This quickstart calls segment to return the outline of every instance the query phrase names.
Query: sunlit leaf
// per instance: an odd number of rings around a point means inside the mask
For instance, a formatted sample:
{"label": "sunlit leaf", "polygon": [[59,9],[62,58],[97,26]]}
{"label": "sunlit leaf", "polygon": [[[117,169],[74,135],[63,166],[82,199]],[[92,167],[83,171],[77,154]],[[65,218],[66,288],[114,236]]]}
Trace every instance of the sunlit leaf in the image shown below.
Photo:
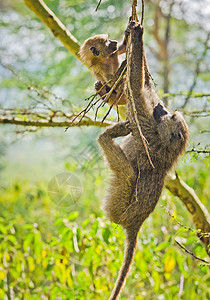
{"label": "sunlit leaf", "polygon": [[166,273],[170,273],[175,267],[176,265],[176,261],[173,255],[169,254],[168,254],[165,259],[164,268]]}
{"label": "sunlit leaf", "polygon": [[164,242],[160,244],[155,248],[155,251],[160,251],[164,250],[170,245],[169,242]]}

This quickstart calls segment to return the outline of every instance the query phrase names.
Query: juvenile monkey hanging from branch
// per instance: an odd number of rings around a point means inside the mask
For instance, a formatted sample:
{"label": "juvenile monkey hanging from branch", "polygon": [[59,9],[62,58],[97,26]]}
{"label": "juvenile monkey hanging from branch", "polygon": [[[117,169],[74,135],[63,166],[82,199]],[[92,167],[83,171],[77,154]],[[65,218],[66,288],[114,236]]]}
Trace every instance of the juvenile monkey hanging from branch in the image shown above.
{"label": "juvenile monkey hanging from branch", "polygon": [[[96,35],[86,40],[81,47],[79,53],[81,59],[89,68],[97,80],[95,83],[96,94],[88,98],[89,103],[83,111],[79,113],[77,117],[81,116],[81,118],[93,107],[97,104],[96,117],[98,109],[106,103],[110,104],[110,107],[107,113],[103,118],[102,122],[106,119],[113,106],[119,108],[122,117],[125,117],[126,110],[127,104],[126,81],[126,76],[125,76],[127,69],[127,62],[125,59],[120,66],[118,57],[126,51],[128,32],[126,28],[123,41],[121,45],[117,46],[117,41],[108,39],[108,35],[102,34]],[[149,79],[151,76],[149,72],[147,63],[145,58],[145,62],[144,67],[147,74]],[[95,99],[98,94],[101,97],[99,99],[95,100]],[[100,100],[102,100],[99,105]]]}
{"label": "juvenile monkey hanging from branch", "polygon": [[[97,93],[88,99],[90,101],[86,108],[78,115],[82,116],[91,108],[97,104],[95,119],[97,116],[98,109],[106,103],[107,103],[111,106],[101,122],[103,122],[110,112],[113,106],[119,110],[122,118],[125,118],[127,104],[126,81],[127,61],[125,60],[119,65],[119,56],[126,52],[127,42],[129,32],[127,28],[124,33],[123,42],[118,46],[117,41],[109,39],[108,35],[102,34],[96,35],[87,39],[80,48],[79,54],[81,59],[89,68],[97,80],[95,87]],[[137,13],[136,12],[137,0],[134,0],[132,6],[132,12],[131,19],[138,21]],[[149,85],[148,79],[152,78],[149,71],[146,59],[144,56],[144,68],[147,75],[145,79]],[[144,14],[144,1],[142,0],[142,6],[141,25],[143,24]],[[100,97],[98,100],[94,100],[98,93]],[[97,7],[98,8],[101,1],[100,1]],[[102,101],[98,106],[101,99]]]}
{"label": "juvenile monkey hanging from branch", "polygon": [[[127,67],[127,87],[128,109],[128,120],[125,122],[120,122],[115,125],[108,128],[99,136],[98,141],[104,152],[106,159],[113,174],[108,193],[104,200],[104,209],[106,214],[111,221],[121,225],[124,229],[126,234],[126,242],[123,262],[114,288],[109,299],[112,300],[118,299],[133,259],[137,240],[137,235],[141,226],[147,217],[153,212],[161,193],[164,183],[165,176],[172,167],[179,157],[185,150],[188,138],[188,128],[181,114],[177,112],[171,113],[167,111],[158,97],[153,88],[150,77],[146,71],[145,65],[147,66],[143,42],[143,28],[138,22],[131,21],[128,28],[130,33],[128,44]],[[112,140],[121,136],[127,136],[124,140],[122,147]],[[151,163],[145,148],[144,140],[140,137],[139,124],[143,136],[148,146]]]}
{"label": "juvenile monkey hanging from branch", "polygon": [[[79,54],[83,62],[88,66],[90,70],[98,81],[95,84],[95,90],[99,91],[99,95],[102,96],[110,91],[111,88],[118,79],[120,74],[126,66],[126,60],[119,67],[119,60],[118,56],[126,52],[126,36],[123,41],[123,42],[119,47],[117,41],[109,39],[108,35],[104,34],[100,34],[89,38],[84,42],[80,49]],[[114,103],[120,105],[126,105],[126,94],[124,88],[123,79],[118,86],[113,92],[108,99],[103,99],[110,104]]]}

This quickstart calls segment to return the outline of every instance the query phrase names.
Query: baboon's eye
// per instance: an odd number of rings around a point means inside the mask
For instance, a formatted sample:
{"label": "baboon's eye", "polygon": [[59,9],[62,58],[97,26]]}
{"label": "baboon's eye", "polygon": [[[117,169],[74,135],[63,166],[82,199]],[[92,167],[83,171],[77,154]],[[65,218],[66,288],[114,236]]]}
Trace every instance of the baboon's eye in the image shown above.
{"label": "baboon's eye", "polygon": [[100,51],[98,50],[94,47],[90,47],[90,51],[92,52],[94,56],[99,56]]}
{"label": "baboon's eye", "polygon": [[173,120],[175,120],[175,114],[173,114],[171,118]]}

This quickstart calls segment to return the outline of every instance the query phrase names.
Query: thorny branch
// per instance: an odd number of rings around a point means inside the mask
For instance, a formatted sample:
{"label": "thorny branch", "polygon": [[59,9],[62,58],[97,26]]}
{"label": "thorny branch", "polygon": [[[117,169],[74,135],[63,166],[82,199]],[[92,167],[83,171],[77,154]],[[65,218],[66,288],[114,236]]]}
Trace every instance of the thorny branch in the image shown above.
{"label": "thorny branch", "polygon": [[210,152],[210,150],[200,150],[192,149],[185,152],[188,153],[192,153],[190,152],[200,153],[209,154]]}
{"label": "thorny branch", "polygon": [[210,117],[210,110],[208,109],[202,109],[204,110],[196,111],[189,112],[187,111],[183,111],[183,114],[187,115],[191,117]]}
{"label": "thorny branch", "polygon": [[38,85],[31,82],[26,82],[11,66],[3,64],[0,60],[0,65],[4,68],[10,71],[15,77],[28,91],[33,92],[39,97],[45,99],[43,100],[47,100],[45,102],[33,97],[33,96],[30,95],[31,98],[36,102],[41,104],[47,108],[47,109],[51,110],[55,100],[57,100],[60,102],[58,103],[67,104],[69,105],[73,114],[75,110],[75,109],[73,105],[70,100],[64,98],[57,95],[45,87],[44,88],[39,86]]}
{"label": "thorny branch", "polygon": [[[5,111],[2,115],[0,112],[0,124],[11,124],[25,126],[46,127],[65,127],[86,126],[94,126],[105,127],[112,124],[111,122],[104,122],[102,125],[100,121],[98,121],[92,120],[92,119],[86,116],[79,124],[74,122],[72,122],[72,117],[73,119],[74,115],[66,115],[65,113],[58,111],[52,111],[51,114],[35,113],[24,111],[20,112],[14,111],[12,114],[11,110],[9,111]],[[20,115],[24,115],[26,117],[22,118],[21,119]],[[62,116],[62,121],[61,119]]]}
{"label": "thorny branch", "polygon": [[192,256],[196,259],[203,262],[204,263],[208,265],[210,265],[210,262],[206,261],[207,260],[202,259],[197,256],[192,252],[190,251],[182,245],[175,239],[175,241],[180,248],[184,250],[184,251]]}
{"label": "thorny branch", "polygon": [[[101,90],[105,86],[106,86],[107,83],[105,83],[101,88],[101,89],[94,94],[84,100],[87,100],[85,101],[89,100],[89,102],[87,106],[81,111],[77,114],[76,115],[72,120],[72,124],[79,116],[80,118],[80,120],[75,124],[80,124],[80,123],[82,120],[91,109],[94,108],[95,105],[106,96],[106,94],[99,98],[95,100],[95,99],[99,94]],[[100,104],[97,108],[96,114],[97,114],[98,108],[102,105]],[[70,126],[65,129],[67,130]],[[104,103],[102,100],[102,104]],[[96,120],[96,116],[95,119],[93,120]],[[92,101],[96,100],[95,101],[95,102]]]}
{"label": "thorny branch", "polygon": [[[162,96],[165,97],[174,97],[179,96],[186,97],[187,92],[177,93],[173,93],[169,92],[171,93],[163,93]],[[191,98],[199,98],[206,97],[210,97],[210,94],[206,93],[192,93],[190,97]]]}
{"label": "thorny branch", "polygon": [[180,227],[185,228],[185,229],[194,233],[200,236],[206,237],[210,237],[210,232],[203,232],[200,230],[195,230],[183,224],[175,218],[175,217],[171,212],[167,210],[168,215],[172,218],[173,221],[177,223]]}
{"label": "thorny branch", "polygon": [[[69,100],[63,98],[56,95],[47,89],[40,87],[36,84],[31,84],[26,83],[20,75],[11,67],[0,62],[0,65],[11,72],[23,85],[26,89],[32,92],[35,92],[36,96],[45,99],[41,100],[34,96],[29,93],[29,97],[39,104],[41,104],[42,108],[38,108],[35,106],[31,108],[14,110],[16,109],[4,109],[0,107],[0,112],[2,111],[0,117],[4,115],[4,122],[1,118],[0,123],[16,124],[18,119],[14,120],[13,116],[6,120],[5,115],[11,115],[9,114],[17,115],[19,114],[29,116],[34,115],[32,116],[43,117],[34,111],[32,113],[31,109],[37,109],[47,110],[49,114],[43,118],[47,119],[49,115],[55,117],[66,117],[71,119],[71,122],[68,122],[69,125],[67,126],[66,130],[73,124],[73,126],[80,125],[83,118],[92,119],[86,115],[97,103],[101,101],[101,102],[97,107],[94,120],[94,124],[99,124],[96,121],[97,115],[99,108],[104,106],[108,100],[111,94],[121,80],[125,73],[126,67],[125,68],[120,75],[118,79],[113,86],[110,91],[106,94],[97,99],[96,98],[99,94],[101,89],[109,83],[109,81],[103,85],[99,91],[84,100],[90,100],[87,106],[83,110],[78,113],[75,112],[75,108]],[[59,103],[63,104],[67,102],[70,107],[73,115],[67,115],[61,110],[56,110],[54,113],[53,106],[53,102],[51,98],[54,100],[59,100]],[[102,124],[110,112],[114,104],[118,105],[115,102],[109,109],[102,121]],[[32,124],[39,124],[39,126],[45,126],[45,123],[34,123]],[[75,120],[80,117],[79,121],[75,123]],[[19,120],[19,125],[24,125]],[[24,126],[27,126],[27,121]],[[118,117],[119,119],[119,113],[117,113]]]}

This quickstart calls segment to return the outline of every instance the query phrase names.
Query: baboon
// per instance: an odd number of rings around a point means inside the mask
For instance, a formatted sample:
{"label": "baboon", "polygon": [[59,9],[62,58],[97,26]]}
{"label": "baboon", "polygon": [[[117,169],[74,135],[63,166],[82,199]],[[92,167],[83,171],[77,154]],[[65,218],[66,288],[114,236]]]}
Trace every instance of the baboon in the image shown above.
{"label": "baboon", "polygon": [[[96,91],[99,91],[99,95],[103,96],[109,92],[111,87],[116,81],[119,77],[124,68],[125,68],[128,61],[124,60],[119,67],[119,61],[118,56],[126,52],[127,40],[129,33],[129,28],[127,27],[124,33],[123,43],[118,47],[117,45],[117,41],[109,39],[108,35],[102,34],[96,35],[86,40],[81,47],[79,53],[81,59],[90,69],[95,77],[98,81],[95,82],[95,87]],[[127,95],[125,89],[126,81],[125,77],[119,84],[112,94],[108,100],[108,104],[112,104],[121,105],[127,105]],[[150,80],[151,78],[147,64],[146,57],[144,57],[144,70],[146,75],[145,78],[145,84],[149,85],[151,84]],[[121,110],[123,112],[122,107]]]}
{"label": "baboon", "polygon": [[[126,61],[123,61],[119,67],[119,61],[118,56],[126,52],[126,38],[124,38],[123,42],[118,48],[117,41],[109,39],[108,35],[100,34],[101,35],[96,35],[86,40],[81,47],[79,53],[81,59],[90,69],[97,80],[98,80],[95,84],[95,90],[99,91],[99,95],[102,96],[109,92],[112,86],[118,78],[123,70],[126,66]],[[108,100],[108,104],[112,104],[113,102],[118,105],[125,105],[127,101],[127,97],[124,89],[125,83],[123,79],[118,86],[113,92],[111,96]]]}
{"label": "baboon", "polygon": [[[137,235],[142,224],[149,215],[153,212],[161,193],[164,184],[164,180],[167,173],[172,167],[180,155],[184,153],[189,134],[187,125],[180,113],[176,111],[172,114],[165,108],[153,88],[149,76],[145,71],[145,58],[143,42],[143,28],[138,22],[131,22],[129,26],[130,34],[130,44],[127,57],[128,62],[127,73],[128,116],[126,122],[119,122],[115,125],[107,128],[103,133],[99,135],[98,141],[103,150],[109,166],[113,173],[108,192],[104,200],[103,205],[106,214],[111,221],[121,225],[125,231],[126,237],[124,256],[121,269],[120,269],[116,283],[109,300],[113,300],[118,299],[134,256],[137,240]],[[142,138],[140,138],[140,133],[139,128],[135,120],[136,114],[143,135],[147,144],[152,163],[149,161]],[[122,136],[127,136],[121,146],[112,140]],[[135,105],[135,109],[132,105],[132,99]]]}

